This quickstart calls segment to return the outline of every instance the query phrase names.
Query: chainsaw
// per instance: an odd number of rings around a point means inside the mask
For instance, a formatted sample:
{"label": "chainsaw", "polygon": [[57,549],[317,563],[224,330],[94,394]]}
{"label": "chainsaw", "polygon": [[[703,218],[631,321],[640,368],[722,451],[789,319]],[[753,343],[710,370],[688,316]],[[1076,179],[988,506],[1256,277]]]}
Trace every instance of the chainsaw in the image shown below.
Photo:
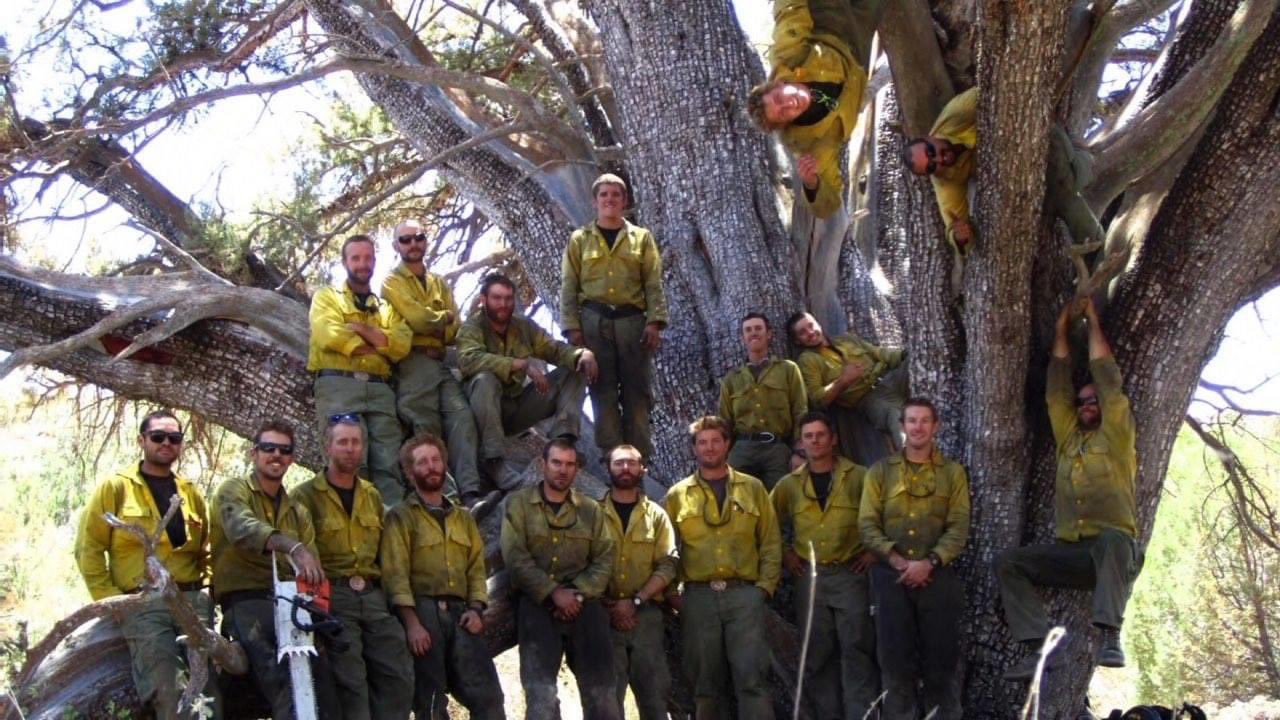
{"label": "chainsaw", "polygon": [[297,576],[298,568],[289,557],[296,580],[280,580],[276,562],[272,562],[275,601],[274,608],[274,624],[277,641],[277,661],[282,662],[288,660],[296,720],[317,720],[315,688],[311,659],[318,654],[314,634],[319,633],[337,642],[342,629],[341,621],[329,614],[330,585],[326,577],[319,586],[308,583]]}

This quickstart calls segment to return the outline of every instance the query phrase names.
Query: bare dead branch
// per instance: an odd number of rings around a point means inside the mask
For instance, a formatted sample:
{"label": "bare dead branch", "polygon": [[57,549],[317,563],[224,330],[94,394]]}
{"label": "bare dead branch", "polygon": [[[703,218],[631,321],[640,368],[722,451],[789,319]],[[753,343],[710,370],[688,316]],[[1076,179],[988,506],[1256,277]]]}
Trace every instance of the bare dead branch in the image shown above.
{"label": "bare dead branch", "polygon": [[303,270],[323,251],[333,237],[355,223],[365,212],[418,180],[429,170],[459,153],[478,146],[497,138],[532,130],[534,126],[517,120],[476,135],[465,141],[443,151],[428,159],[417,168],[373,197],[367,200],[349,214],[347,219],[336,228],[323,235],[319,241],[302,263],[281,282],[279,289],[285,287],[300,275]]}
{"label": "bare dead branch", "polygon": [[1128,184],[1152,171],[1168,159],[1211,113],[1252,46],[1267,26],[1278,5],[1277,0],[1252,0],[1241,4],[1211,48],[1173,87],[1112,132],[1094,139],[1090,147],[1095,157],[1095,179],[1087,191],[1087,196],[1094,209],[1105,206]]}

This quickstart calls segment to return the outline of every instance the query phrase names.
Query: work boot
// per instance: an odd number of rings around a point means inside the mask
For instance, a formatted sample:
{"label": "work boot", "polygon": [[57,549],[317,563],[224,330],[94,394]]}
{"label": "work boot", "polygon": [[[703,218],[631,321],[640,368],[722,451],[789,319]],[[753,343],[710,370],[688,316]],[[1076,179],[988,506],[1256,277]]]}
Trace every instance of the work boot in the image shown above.
{"label": "work boot", "polygon": [[1107,628],[1102,629],[1102,640],[1097,655],[1097,661],[1100,666],[1111,668],[1121,668],[1125,666],[1125,655],[1120,642],[1120,632],[1118,628]]}
{"label": "work boot", "polygon": [[515,472],[503,458],[494,458],[483,461],[483,471],[493,485],[503,492],[509,492],[518,488],[521,480],[521,475]]}
{"label": "work boot", "polygon": [[[1018,682],[1031,680],[1034,676],[1040,656],[1040,643],[1031,642],[1026,644],[1034,649],[1020,660],[1006,670],[1003,676],[1005,680]],[[1045,673],[1059,666],[1058,653],[1052,651],[1045,663]]]}
{"label": "work boot", "polygon": [[493,511],[501,501],[502,497],[502,492],[498,490],[494,490],[484,496],[471,498],[467,506],[474,519],[478,522]]}

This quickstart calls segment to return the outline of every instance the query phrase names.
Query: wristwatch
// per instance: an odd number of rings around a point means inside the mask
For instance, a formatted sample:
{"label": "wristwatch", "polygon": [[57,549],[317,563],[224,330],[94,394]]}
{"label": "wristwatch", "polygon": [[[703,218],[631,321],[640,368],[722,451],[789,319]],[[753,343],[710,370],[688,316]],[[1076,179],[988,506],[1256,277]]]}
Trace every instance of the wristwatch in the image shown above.
{"label": "wristwatch", "polygon": [[641,599],[638,595],[632,596],[632,602],[634,606],[638,608],[642,606],[645,601]]}
{"label": "wristwatch", "polygon": [[937,569],[941,567],[943,563],[938,555],[934,553],[929,553],[927,558],[931,565],[933,569]]}

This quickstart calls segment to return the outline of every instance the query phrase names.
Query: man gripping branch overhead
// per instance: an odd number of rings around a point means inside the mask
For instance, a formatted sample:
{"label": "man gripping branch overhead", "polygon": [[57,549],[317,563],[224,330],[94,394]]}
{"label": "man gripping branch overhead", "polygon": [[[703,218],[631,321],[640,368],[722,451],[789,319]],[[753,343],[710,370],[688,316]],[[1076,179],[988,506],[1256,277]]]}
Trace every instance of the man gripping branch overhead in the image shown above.
{"label": "man gripping branch overhead", "polygon": [[867,81],[871,42],[885,6],[884,0],[774,0],[775,25],[769,57],[772,68],[768,81],[753,88],[747,100],[748,113],[759,127],[768,132],[778,132],[783,145],[798,158],[798,171],[804,187],[804,195],[815,217],[831,217],[842,205],[844,184],[839,165],[842,150],[855,127]]}

